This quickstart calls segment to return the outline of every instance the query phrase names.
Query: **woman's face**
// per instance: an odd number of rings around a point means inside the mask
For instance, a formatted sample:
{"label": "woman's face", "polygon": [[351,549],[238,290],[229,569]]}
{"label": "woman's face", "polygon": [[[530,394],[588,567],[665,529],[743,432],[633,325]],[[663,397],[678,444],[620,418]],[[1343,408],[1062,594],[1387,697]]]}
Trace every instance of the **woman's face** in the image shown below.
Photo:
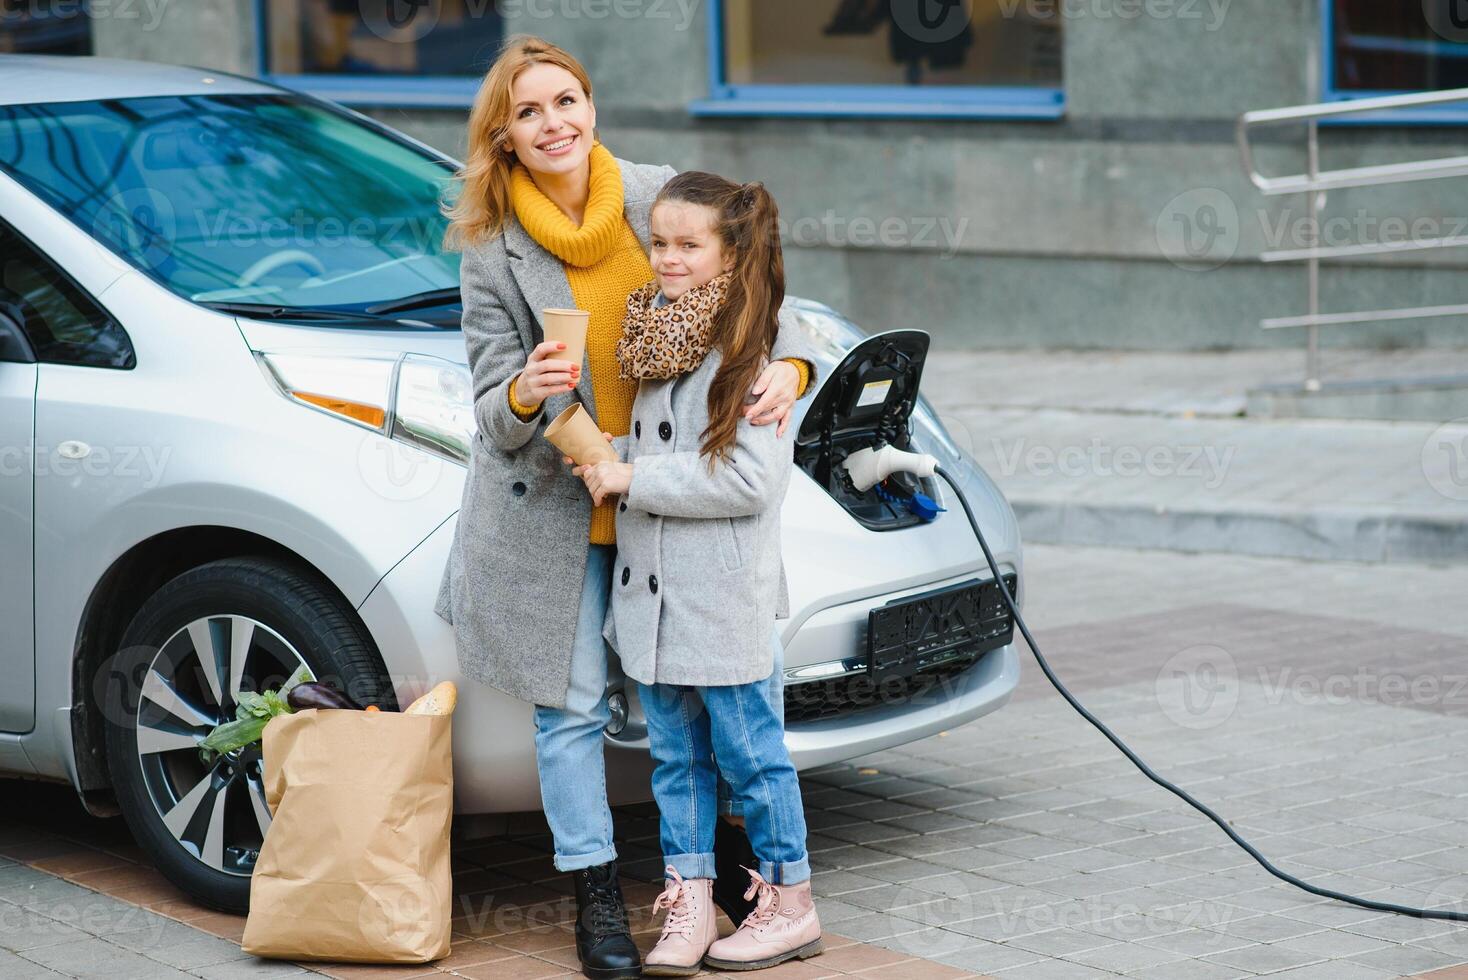
{"label": "woman's face", "polygon": [[531,66],[519,75],[512,86],[511,98],[510,145],[519,161],[533,173],[563,175],[575,173],[586,166],[593,144],[596,115],[594,107],[574,75],[559,66],[541,63]]}
{"label": "woman's face", "polygon": [[734,258],[732,251],[725,249],[717,230],[718,214],[714,209],[704,205],[665,200],[654,208],[650,218],[651,244],[649,259],[660,289],[670,301],[676,300],[689,290],[705,284],[721,274],[732,270]]}

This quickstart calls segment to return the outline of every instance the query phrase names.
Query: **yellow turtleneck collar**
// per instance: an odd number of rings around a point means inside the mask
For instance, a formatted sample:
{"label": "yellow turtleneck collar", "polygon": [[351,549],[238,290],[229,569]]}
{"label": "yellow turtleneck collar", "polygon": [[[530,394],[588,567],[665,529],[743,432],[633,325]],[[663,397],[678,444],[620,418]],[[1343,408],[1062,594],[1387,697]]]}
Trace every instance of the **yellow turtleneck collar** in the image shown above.
{"label": "yellow turtleneck collar", "polygon": [[590,191],[583,224],[578,228],[540,189],[524,166],[519,164],[512,170],[510,184],[511,201],[517,218],[531,237],[563,262],[576,267],[590,267],[606,257],[617,243],[624,220],[624,189],[619,167],[611,152],[599,143],[593,146],[589,157]]}

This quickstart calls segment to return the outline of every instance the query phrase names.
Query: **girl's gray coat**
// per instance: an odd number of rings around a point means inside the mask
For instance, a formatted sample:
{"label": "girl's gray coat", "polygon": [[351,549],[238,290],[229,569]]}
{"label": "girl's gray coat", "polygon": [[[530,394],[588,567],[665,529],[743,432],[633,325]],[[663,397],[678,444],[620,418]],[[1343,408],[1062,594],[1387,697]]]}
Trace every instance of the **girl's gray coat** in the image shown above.
{"label": "girl's gray coat", "polygon": [[625,674],[644,683],[717,686],[749,683],[768,677],[774,666],[770,638],[774,620],[790,616],[781,552],[780,513],[793,468],[793,435],[777,438],[774,426],[755,426],[741,416],[730,456],[709,471],[707,458],[699,456],[703,430],[710,424],[706,397],[722,357],[713,349],[698,368],[675,379],[642,381],[633,408],[633,432],[613,441],[622,459],[633,464],[633,478],[616,512],[618,553],[604,635],[618,652]]}
{"label": "girl's gray coat", "polygon": [[[463,332],[472,376],[477,434],[472,441],[467,475],[450,554],[435,602],[435,613],[453,624],[461,673],[531,703],[563,708],[570,678],[570,665],[587,553],[591,502],[583,482],[561,463],[560,454],[542,436],[548,421],[579,399],[595,418],[591,371],[586,361],[576,390],[548,398],[535,418],[522,422],[509,408],[507,387],[543,338],[541,310],[576,306],[562,262],[535,242],[512,215],[502,235],[465,250],[462,258]],[[671,168],[618,161],[623,180],[626,219],[645,248],[649,237],[649,211],[657,192],[676,172]],[[812,358],[796,327],[783,319],[773,358]]]}

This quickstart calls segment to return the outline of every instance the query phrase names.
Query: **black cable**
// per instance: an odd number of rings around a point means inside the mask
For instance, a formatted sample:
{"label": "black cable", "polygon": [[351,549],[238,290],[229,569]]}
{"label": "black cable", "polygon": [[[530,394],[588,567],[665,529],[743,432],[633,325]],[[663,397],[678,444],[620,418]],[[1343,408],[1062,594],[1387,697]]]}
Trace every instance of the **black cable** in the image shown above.
{"label": "black cable", "polygon": [[1086,720],[1099,731],[1151,781],[1175,795],[1207,817],[1268,872],[1281,880],[1313,894],[1372,910],[1430,919],[1468,921],[1468,913],[1454,911],[1422,909],[1366,899],[1313,885],[1277,868],[1213,810],[1184,790],[1156,773],[1101,721],[1076,699],[1051,669],[1027,627],[1011,595],[972,510],[954,478],[939,465],[934,472],[949,484],[963,508],[1009,611],[1043,673],[1060,695]]}

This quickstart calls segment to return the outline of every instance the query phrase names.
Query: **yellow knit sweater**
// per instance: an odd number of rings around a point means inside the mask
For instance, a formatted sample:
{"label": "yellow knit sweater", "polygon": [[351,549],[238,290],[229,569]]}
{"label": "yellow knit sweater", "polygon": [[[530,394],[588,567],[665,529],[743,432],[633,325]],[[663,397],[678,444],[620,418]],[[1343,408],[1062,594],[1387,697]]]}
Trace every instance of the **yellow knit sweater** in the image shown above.
{"label": "yellow knit sweater", "polygon": [[[649,261],[625,217],[622,177],[613,155],[598,143],[590,155],[590,192],[583,223],[578,227],[537,187],[527,171],[518,165],[511,174],[511,200],[517,219],[533,239],[563,262],[576,307],[590,312],[587,339],[587,353],[598,425],[615,437],[628,434],[638,381],[621,379],[615,348],[620,337],[628,295],[654,278]],[[593,509],[590,525],[591,544],[615,544],[615,500],[610,500]],[[528,408],[516,402],[513,384],[509,386],[510,407],[522,418],[531,418],[540,407]],[[808,378],[808,367],[803,360],[791,360],[801,374],[799,388],[803,394]]]}

